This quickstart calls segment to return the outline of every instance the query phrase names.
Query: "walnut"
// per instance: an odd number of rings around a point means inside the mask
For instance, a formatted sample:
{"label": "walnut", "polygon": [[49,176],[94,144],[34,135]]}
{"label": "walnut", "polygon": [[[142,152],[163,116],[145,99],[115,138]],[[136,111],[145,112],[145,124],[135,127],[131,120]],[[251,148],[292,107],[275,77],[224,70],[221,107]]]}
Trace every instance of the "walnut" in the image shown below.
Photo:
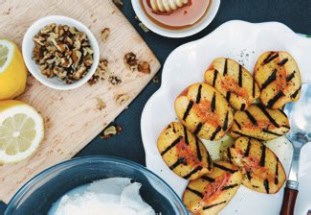
{"label": "walnut", "polygon": [[98,66],[99,68],[99,69],[103,70],[107,70],[108,66],[108,60],[106,59],[101,59]]}
{"label": "walnut", "polygon": [[116,75],[114,75],[112,71],[111,73],[108,68],[108,60],[106,59],[101,59],[97,69],[95,73],[92,77],[88,82],[90,85],[94,85],[96,83],[100,80],[108,80],[110,84],[115,85],[117,85],[121,83],[122,81],[120,77]]}
{"label": "walnut", "polygon": [[110,34],[110,28],[104,28],[101,32],[101,37],[102,41],[107,41],[108,38]]}
{"label": "walnut", "polygon": [[81,54],[80,50],[74,50],[72,53],[72,59],[71,57],[74,66],[77,67],[78,64],[82,56],[82,52]]}
{"label": "walnut", "polygon": [[[101,59],[95,73],[92,77],[88,82],[90,85],[93,85],[99,81],[97,80],[105,80],[107,78],[108,68],[108,60],[106,59]],[[109,75],[108,76],[109,78]]]}
{"label": "walnut", "polygon": [[44,75],[49,78],[51,78],[55,76],[55,75],[51,69],[46,69],[41,71],[43,75]]}
{"label": "walnut", "polygon": [[90,42],[85,33],[80,31],[73,26],[63,25],[58,25],[53,23],[42,28],[33,38],[35,45],[33,52],[33,60],[38,64],[42,74],[49,78],[56,77],[68,84],[70,84],[83,78],[87,73],[93,64],[93,50],[90,44]]}
{"label": "walnut", "polygon": [[59,78],[64,79],[66,77],[67,73],[62,67],[54,67],[53,69],[53,73],[59,77]]}
{"label": "walnut", "polygon": [[133,66],[137,65],[137,61],[136,56],[133,52],[128,52],[130,53],[125,54],[124,59],[125,63],[129,66]]}
{"label": "walnut", "polygon": [[113,85],[117,85],[121,83],[122,81],[120,77],[118,77],[120,76],[110,75],[108,81],[109,79],[109,82]]}
{"label": "walnut", "polygon": [[136,56],[133,52],[128,52],[130,53],[125,54],[124,59],[124,61],[126,65],[132,72],[137,71],[146,74],[150,74],[151,72],[150,66],[148,62],[144,61],[142,61],[138,60]]}
{"label": "walnut", "polygon": [[83,66],[79,67],[79,69],[73,74],[73,78],[76,80],[80,80],[85,74],[85,72],[87,68],[84,66]]}
{"label": "walnut", "polygon": [[105,128],[100,136],[100,138],[105,139],[111,138],[111,137],[116,135],[120,133],[122,130],[122,128],[120,126],[116,125],[111,125]]}
{"label": "walnut", "polygon": [[145,61],[141,61],[143,62],[139,62],[138,65],[138,71],[143,73],[146,74],[150,74],[151,72],[149,63]]}
{"label": "walnut", "polygon": [[44,42],[45,38],[41,36],[35,38],[33,38],[34,42],[42,46],[44,46]]}
{"label": "walnut", "polygon": [[93,75],[88,81],[88,84],[91,86],[97,83],[98,79],[97,76]]}

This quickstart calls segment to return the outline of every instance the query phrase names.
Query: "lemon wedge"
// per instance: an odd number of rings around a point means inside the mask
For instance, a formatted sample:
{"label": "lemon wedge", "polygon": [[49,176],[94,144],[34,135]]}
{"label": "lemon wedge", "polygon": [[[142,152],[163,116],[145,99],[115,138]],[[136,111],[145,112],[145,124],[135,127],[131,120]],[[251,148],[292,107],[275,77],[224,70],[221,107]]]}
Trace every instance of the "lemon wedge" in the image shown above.
{"label": "lemon wedge", "polygon": [[42,141],[44,137],[44,124],[43,120],[41,116],[34,108],[29,105],[19,101],[11,100],[6,101],[1,101],[0,104],[0,163],[4,164],[7,163],[15,163],[27,158],[33,154],[36,150]]}
{"label": "lemon wedge", "polygon": [[26,85],[27,76],[27,72],[21,53],[16,45],[10,41],[2,39],[0,39],[0,100],[12,99],[24,92]]}

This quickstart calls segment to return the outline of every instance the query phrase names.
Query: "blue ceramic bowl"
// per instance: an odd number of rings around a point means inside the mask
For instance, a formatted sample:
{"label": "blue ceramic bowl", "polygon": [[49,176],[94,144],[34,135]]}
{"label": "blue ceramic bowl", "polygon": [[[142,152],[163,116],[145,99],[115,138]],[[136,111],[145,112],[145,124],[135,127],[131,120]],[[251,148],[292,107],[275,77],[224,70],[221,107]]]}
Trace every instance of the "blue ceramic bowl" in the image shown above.
{"label": "blue ceramic bowl", "polygon": [[47,214],[53,203],[69,191],[79,186],[101,179],[112,177],[128,177],[142,184],[140,192],[144,200],[153,207],[154,210],[158,213],[174,215],[173,214],[184,215],[189,214],[180,199],[172,189],[160,178],[144,167],[134,162],[119,158],[107,156],[93,157],[85,157],[73,159],[54,166],[44,171],[36,176],[24,185],[15,195],[10,202],[5,212],[5,215],[24,215],[28,214],[35,215],[39,215]]}

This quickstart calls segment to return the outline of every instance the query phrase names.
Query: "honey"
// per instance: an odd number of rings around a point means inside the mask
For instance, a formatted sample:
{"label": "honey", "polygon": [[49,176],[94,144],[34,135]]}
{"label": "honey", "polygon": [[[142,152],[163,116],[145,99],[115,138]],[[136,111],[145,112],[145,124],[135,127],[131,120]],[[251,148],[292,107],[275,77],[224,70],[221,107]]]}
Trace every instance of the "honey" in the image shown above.
{"label": "honey", "polygon": [[170,13],[155,13],[150,6],[149,3],[150,0],[140,0],[140,3],[145,13],[150,20],[155,24],[161,27],[172,30],[177,30],[189,28],[193,26],[202,20],[207,13],[209,8],[211,4],[211,0],[192,0],[190,4],[184,6]]}

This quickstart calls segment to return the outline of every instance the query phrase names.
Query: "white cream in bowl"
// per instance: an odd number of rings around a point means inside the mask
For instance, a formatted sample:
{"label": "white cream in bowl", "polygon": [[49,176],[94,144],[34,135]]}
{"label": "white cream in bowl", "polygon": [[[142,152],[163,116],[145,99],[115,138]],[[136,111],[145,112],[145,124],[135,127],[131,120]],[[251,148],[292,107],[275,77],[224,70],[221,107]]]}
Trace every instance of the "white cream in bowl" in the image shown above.
{"label": "white cream in bowl", "polygon": [[49,209],[48,215],[86,215],[84,214],[93,215],[101,215],[105,214],[114,215],[155,215],[155,212],[151,206],[144,201],[140,195],[139,191],[142,185],[136,181],[132,183],[130,178],[125,178],[113,177],[115,178],[102,179],[89,184],[83,185],[70,191],[63,196],[56,202],[55,202],[50,210]]}

